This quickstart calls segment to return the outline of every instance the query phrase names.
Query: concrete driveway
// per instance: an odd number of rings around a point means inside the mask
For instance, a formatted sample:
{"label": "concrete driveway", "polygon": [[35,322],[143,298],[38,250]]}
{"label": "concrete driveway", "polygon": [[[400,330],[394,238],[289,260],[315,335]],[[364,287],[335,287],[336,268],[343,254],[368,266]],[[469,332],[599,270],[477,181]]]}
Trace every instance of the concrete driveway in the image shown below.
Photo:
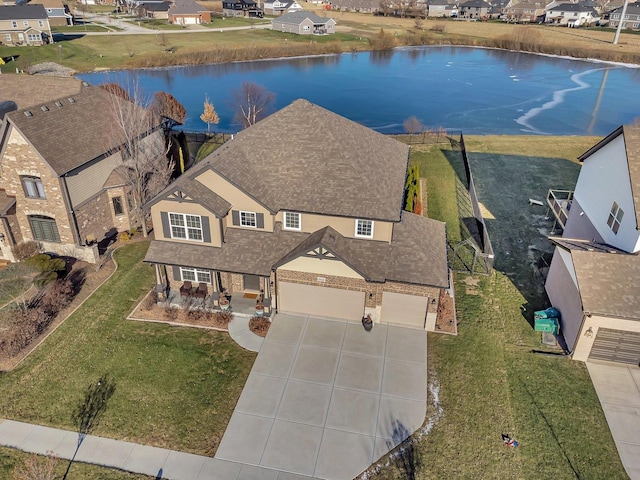
{"label": "concrete driveway", "polygon": [[587,367],[601,404],[624,467],[631,480],[640,480],[640,368],[606,363],[587,362]]}
{"label": "concrete driveway", "polygon": [[298,475],[333,480],[353,478],[419,428],[425,419],[427,394],[427,332],[377,324],[371,332],[365,332],[361,324],[306,317],[277,314],[261,349],[216,454],[215,458],[274,470],[274,478],[299,478]]}

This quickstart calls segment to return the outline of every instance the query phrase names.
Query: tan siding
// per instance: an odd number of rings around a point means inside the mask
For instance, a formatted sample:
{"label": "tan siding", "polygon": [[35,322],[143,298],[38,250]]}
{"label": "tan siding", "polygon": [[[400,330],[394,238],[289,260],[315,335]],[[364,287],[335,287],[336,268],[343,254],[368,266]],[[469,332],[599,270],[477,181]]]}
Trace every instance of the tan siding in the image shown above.
{"label": "tan siding", "polygon": [[86,166],[76,171],[66,177],[67,183],[72,204],[74,208],[90,198],[101,192],[104,184],[110,174],[121,162],[121,157],[119,153],[110,157]]}
{"label": "tan siding", "polygon": [[[303,232],[308,233],[312,233],[327,226],[330,226],[347,238],[355,238],[355,227],[356,219],[350,218],[305,213],[301,213],[301,227]],[[373,240],[390,242],[392,237],[393,222],[374,221],[374,233]],[[284,214],[281,210],[275,217],[276,221],[283,222]]]}
{"label": "tan siding", "polygon": [[220,247],[222,244],[220,232],[220,221],[210,212],[202,206],[196,203],[186,202],[180,202],[167,200],[163,200],[152,206],[151,214],[154,227],[155,238],[159,240],[170,240],[174,242],[184,243],[186,244],[205,243],[188,240],[165,238],[162,225],[161,212],[166,212],[181,213],[197,215],[208,217],[210,226],[211,240],[210,245]]}
{"label": "tan siding", "polygon": [[299,257],[279,267],[283,270],[295,271],[309,273],[347,277],[352,278],[363,279],[362,276],[339,260],[323,259],[322,260],[310,257]]}
{"label": "tan siding", "polygon": [[[597,335],[599,328],[605,328],[640,333],[640,322],[633,320],[627,320],[596,316],[595,315],[590,318],[586,318],[572,356],[573,360],[587,361]],[[584,335],[590,327],[592,333],[590,336]]]}

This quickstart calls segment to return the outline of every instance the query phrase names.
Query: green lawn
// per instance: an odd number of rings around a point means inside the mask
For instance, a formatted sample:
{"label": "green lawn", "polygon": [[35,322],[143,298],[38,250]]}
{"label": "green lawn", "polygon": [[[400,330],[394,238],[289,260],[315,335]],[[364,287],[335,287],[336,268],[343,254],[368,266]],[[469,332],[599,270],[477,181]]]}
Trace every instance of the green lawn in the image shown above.
{"label": "green lawn", "polygon": [[89,23],[85,25],[63,26],[58,26],[52,27],[52,33],[65,33],[69,34],[74,33],[81,34],[85,32],[105,32],[110,30],[115,31],[121,30],[120,28],[113,26],[105,27],[107,26],[97,23]]}
{"label": "green lawn", "polygon": [[125,317],[154,283],[151,266],[141,263],[149,243],[145,242],[125,246],[114,254],[119,266],[114,276],[68,319],[26,360],[12,372],[0,375],[0,417],[69,429],[73,429],[71,413],[88,385],[107,372],[116,381],[116,391],[99,426],[93,434],[195,453],[211,455],[215,452],[255,358],[255,354],[242,349],[225,333],[129,321]]}
{"label": "green lawn", "polygon": [[[431,432],[417,441],[417,479],[500,479],[507,478],[540,479],[627,479],[603,414],[585,365],[567,358],[536,355],[531,350],[544,350],[538,333],[530,327],[532,311],[543,305],[542,279],[534,274],[530,248],[543,234],[529,224],[532,218],[544,217],[544,212],[520,204],[533,192],[546,191],[546,181],[574,182],[579,168],[573,161],[598,139],[581,137],[465,137],[468,149],[483,153],[469,153],[480,200],[496,215],[488,226],[496,253],[496,268],[491,276],[470,276],[458,273],[455,280],[459,336],[429,334],[428,362],[431,382],[439,383],[438,397],[444,412]],[[425,147],[423,153],[413,147],[411,160],[419,162],[428,182],[429,216],[447,221],[449,232],[459,229],[455,206],[456,170],[447,160],[447,148]],[[510,434],[521,443],[517,449],[505,446],[501,440],[501,433]],[[394,468],[382,470],[379,479],[406,478]],[[430,404],[427,417],[435,414]]]}
{"label": "green lawn", "polygon": [[223,28],[236,27],[257,25],[264,24],[270,24],[270,20],[261,19],[257,19],[242,17],[212,17],[211,23],[203,24],[203,26],[211,28]]}
{"label": "green lawn", "polygon": [[[150,477],[143,475],[136,475],[112,469],[74,462],[65,480],[149,480],[154,477]],[[31,455],[31,454],[7,448],[0,447],[0,478],[5,479],[12,478],[12,474],[16,465],[24,465],[24,463]],[[57,479],[62,479],[69,461],[61,459],[57,461],[56,470]]]}

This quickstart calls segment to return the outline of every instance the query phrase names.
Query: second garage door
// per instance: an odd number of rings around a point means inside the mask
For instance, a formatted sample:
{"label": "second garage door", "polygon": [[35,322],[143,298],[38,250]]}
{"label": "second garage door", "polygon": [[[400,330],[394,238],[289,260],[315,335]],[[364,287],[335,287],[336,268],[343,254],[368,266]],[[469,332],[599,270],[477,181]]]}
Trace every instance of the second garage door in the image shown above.
{"label": "second garage door", "polygon": [[381,318],[381,322],[423,329],[425,328],[425,318],[427,311],[428,297],[419,296],[388,292],[384,292],[382,300]]}
{"label": "second garage door", "polygon": [[640,333],[600,328],[598,332],[589,356],[590,360],[601,360],[636,365],[640,365]]}
{"label": "second garage door", "polygon": [[365,292],[344,290],[333,288],[284,282],[278,282],[278,312],[302,314],[358,321],[363,317],[365,298]]}

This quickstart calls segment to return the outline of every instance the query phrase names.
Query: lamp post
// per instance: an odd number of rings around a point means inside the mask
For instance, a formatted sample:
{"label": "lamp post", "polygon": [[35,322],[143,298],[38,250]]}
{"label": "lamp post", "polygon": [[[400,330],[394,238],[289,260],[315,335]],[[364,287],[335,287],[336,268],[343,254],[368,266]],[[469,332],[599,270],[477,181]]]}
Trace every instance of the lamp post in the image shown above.
{"label": "lamp post", "polygon": [[618,41],[626,12],[628,3],[628,0],[625,0],[623,6],[619,23],[614,37],[613,43],[615,46],[618,42]]}

